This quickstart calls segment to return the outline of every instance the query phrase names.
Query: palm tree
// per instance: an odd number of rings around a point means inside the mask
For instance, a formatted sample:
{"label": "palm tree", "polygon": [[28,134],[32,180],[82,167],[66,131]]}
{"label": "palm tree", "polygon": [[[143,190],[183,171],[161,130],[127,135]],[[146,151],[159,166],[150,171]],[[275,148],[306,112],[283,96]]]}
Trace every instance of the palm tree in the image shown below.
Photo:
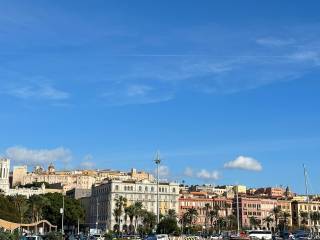
{"label": "palm tree", "polygon": [[272,209],[272,213],[274,217],[275,221],[275,228],[277,231],[278,227],[278,222],[281,212],[281,208],[278,206],[277,206]]}
{"label": "palm tree", "polygon": [[126,213],[129,218],[130,224],[129,229],[130,233],[133,233],[134,231],[133,218],[134,220],[135,214],[135,206],[133,205],[131,205],[127,207],[126,206],[125,211]]}
{"label": "palm tree", "polygon": [[187,211],[187,213],[186,213],[189,219],[190,226],[191,224],[192,226],[195,222],[198,216],[199,215],[197,210],[196,209],[192,207],[193,208],[189,208]]}
{"label": "palm tree", "polygon": [[39,195],[31,195],[28,201],[31,207],[32,218],[32,222],[37,222],[42,219],[42,211],[44,207],[49,205],[49,202],[47,198],[43,196]]}
{"label": "palm tree", "polygon": [[177,217],[176,211],[173,209],[169,209],[168,212],[168,217],[175,218]]}
{"label": "palm tree", "polygon": [[311,213],[310,214],[310,218],[314,225],[315,228],[317,224],[317,220],[318,222],[320,219],[320,212],[313,212]]}
{"label": "palm tree", "polygon": [[23,223],[25,213],[26,213],[28,209],[28,205],[26,197],[22,195],[18,195],[18,194],[12,197],[13,202],[15,206],[18,211],[20,219],[20,223]]}
{"label": "palm tree", "polygon": [[205,212],[205,228],[207,232],[207,226],[209,215],[209,210],[211,209],[211,205],[208,203],[206,203],[204,208]]}
{"label": "palm tree", "polygon": [[286,212],[282,212],[283,223],[284,227],[283,225],[283,230],[285,230],[288,222],[288,218],[291,216],[290,213]]}
{"label": "palm tree", "polygon": [[252,215],[249,219],[250,223],[250,226],[254,228],[261,226],[260,225],[260,220],[253,216]]}
{"label": "palm tree", "polygon": [[228,215],[227,217],[227,221],[229,224],[228,228],[230,228],[227,230],[231,230],[235,229],[237,222],[237,218],[236,216],[232,214],[233,215]]}
{"label": "palm tree", "polygon": [[144,229],[144,232],[148,234],[151,233],[154,228],[156,224],[156,216],[153,212],[149,212],[146,210],[142,210],[141,212],[141,216]]}
{"label": "palm tree", "polygon": [[119,196],[119,197],[115,199],[116,204],[115,202],[116,208],[114,209],[114,213],[113,213],[115,217],[118,224],[118,234],[120,231],[120,227],[121,217],[127,205],[127,199],[125,197],[121,196]]}
{"label": "palm tree", "polygon": [[270,215],[268,216],[267,217],[263,219],[263,223],[264,221],[267,225],[267,229],[270,230],[270,222],[271,224],[274,220]]}
{"label": "palm tree", "polygon": [[220,207],[216,205],[215,205],[211,211],[210,210],[209,215],[211,227],[212,229],[215,222],[216,222],[219,217],[219,213]]}
{"label": "palm tree", "polygon": [[133,206],[134,206],[134,210],[135,224],[135,230],[137,230],[137,228],[138,220],[141,215],[142,210],[143,206],[142,202],[138,202],[140,201],[136,202],[135,202]]}
{"label": "palm tree", "polygon": [[303,223],[305,229],[306,225],[308,225],[308,220],[309,216],[308,212],[300,212],[300,217],[302,218],[301,223],[302,225]]}

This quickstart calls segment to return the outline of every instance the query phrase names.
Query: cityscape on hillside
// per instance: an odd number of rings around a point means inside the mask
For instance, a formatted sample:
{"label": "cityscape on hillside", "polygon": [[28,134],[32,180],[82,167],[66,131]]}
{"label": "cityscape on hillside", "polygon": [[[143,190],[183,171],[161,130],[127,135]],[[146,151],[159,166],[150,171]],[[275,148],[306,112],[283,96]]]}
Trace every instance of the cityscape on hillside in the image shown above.
{"label": "cityscape on hillside", "polygon": [[[23,195],[28,199],[35,195],[40,195],[50,193],[60,193],[70,198],[78,200],[81,206],[85,211],[85,215],[81,222],[82,226],[101,231],[114,231],[118,228],[127,231],[127,220],[122,219],[123,215],[117,216],[113,213],[117,207],[117,200],[120,196],[126,199],[126,207],[134,206],[139,201],[146,211],[165,216],[174,210],[177,218],[182,220],[191,209],[197,211],[197,216],[192,224],[205,227],[208,223],[208,209],[215,209],[216,219],[223,219],[231,225],[238,210],[239,224],[240,229],[258,228],[275,230],[278,224],[285,228],[290,228],[304,226],[316,231],[320,225],[320,221],[307,220],[303,213],[320,213],[320,196],[314,195],[299,195],[290,190],[289,187],[282,187],[262,186],[258,188],[252,188],[242,185],[227,185],[217,186],[209,184],[187,186],[183,183],[163,181],[149,173],[133,169],[129,172],[110,170],[85,170],[57,171],[52,163],[46,169],[37,165],[32,172],[28,172],[27,166],[14,166],[10,169],[10,160],[6,158],[0,158],[0,189],[5,196]],[[279,209],[279,215],[277,220],[273,220],[275,209]],[[159,157],[158,163],[162,162]],[[157,203],[159,208],[157,213]]]}

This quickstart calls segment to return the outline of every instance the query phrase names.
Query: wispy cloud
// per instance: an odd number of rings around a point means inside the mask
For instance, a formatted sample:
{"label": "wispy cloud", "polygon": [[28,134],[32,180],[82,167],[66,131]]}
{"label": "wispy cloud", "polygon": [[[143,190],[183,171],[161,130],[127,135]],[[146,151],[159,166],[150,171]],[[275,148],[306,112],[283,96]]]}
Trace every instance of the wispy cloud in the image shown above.
{"label": "wispy cloud", "polygon": [[194,177],[204,180],[216,180],[220,179],[221,175],[221,173],[220,172],[216,170],[210,171],[206,169],[202,169],[198,171],[194,171],[192,168],[188,167],[186,167],[184,171],[184,176],[193,178]]}
{"label": "wispy cloud", "polygon": [[116,84],[102,94],[102,98],[107,105],[112,105],[119,106],[123,105],[142,104],[148,104],[152,103],[165,102],[170,100],[175,96],[169,91],[171,90],[165,91],[160,88],[154,87],[144,84],[127,84],[129,85]]}
{"label": "wispy cloud", "polygon": [[[168,166],[164,165],[160,165],[159,168],[159,177],[164,178],[168,177],[170,174],[170,170]],[[155,169],[154,171],[155,175],[157,173],[157,169]]]}
{"label": "wispy cloud", "polygon": [[203,169],[198,172],[197,172],[196,176],[201,179],[210,180],[218,180],[220,177],[220,173],[217,171],[213,171],[209,172],[208,170],[204,169]]}
{"label": "wispy cloud", "polygon": [[83,169],[91,169],[95,166],[95,162],[93,160],[93,156],[90,154],[86,154],[83,158],[83,159],[80,164],[80,168]]}
{"label": "wispy cloud", "polygon": [[188,167],[186,167],[184,171],[184,175],[188,177],[193,177],[193,175],[194,173],[192,168]]}
{"label": "wispy cloud", "polygon": [[259,162],[255,159],[250,157],[240,156],[237,157],[237,158],[231,161],[224,164],[225,169],[226,168],[233,169],[239,169],[253,171],[260,171],[262,170],[262,166],[260,162]]}
{"label": "wispy cloud", "polygon": [[52,84],[44,83],[38,83],[40,84],[27,85],[17,86],[7,89],[6,93],[10,95],[18,98],[27,99],[33,99],[58,100],[64,100],[69,98],[69,93],[58,89],[51,85]]}
{"label": "wispy cloud", "polygon": [[61,161],[59,162],[68,163],[72,158],[72,154],[70,150],[63,147],[60,147],[52,149],[31,149],[21,146],[14,146],[6,149],[6,156],[11,159],[15,162],[17,163],[21,163],[33,166],[35,165],[48,164],[52,162]]}

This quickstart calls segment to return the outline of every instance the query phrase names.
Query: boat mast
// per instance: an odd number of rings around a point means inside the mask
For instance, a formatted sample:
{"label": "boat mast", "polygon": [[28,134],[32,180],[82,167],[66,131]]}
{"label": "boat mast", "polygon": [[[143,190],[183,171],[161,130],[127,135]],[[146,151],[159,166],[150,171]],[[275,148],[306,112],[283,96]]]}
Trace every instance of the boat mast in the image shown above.
{"label": "boat mast", "polygon": [[305,189],[305,193],[307,198],[307,201],[308,205],[307,203],[308,208],[307,206],[308,220],[308,226],[310,226],[309,222],[310,218],[310,210],[309,212],[310,208],[309,210],[310,206],[310,202],[309,193],[308,187],[307,172],[305,164],[303,164],[304,172]]}

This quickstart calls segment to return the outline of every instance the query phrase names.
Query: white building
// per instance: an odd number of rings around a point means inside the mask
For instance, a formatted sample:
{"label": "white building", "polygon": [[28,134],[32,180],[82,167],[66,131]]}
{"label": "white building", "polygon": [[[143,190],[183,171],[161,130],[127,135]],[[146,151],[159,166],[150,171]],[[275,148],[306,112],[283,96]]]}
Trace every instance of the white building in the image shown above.
{"label": "white building", "polygon": [[[97,207],[98,209],[98,227],[103,230],[112,230],[116,222],[113,213],[115,207],[116,199],[120,196],[127,198],[127,207],[136,202],[142,202],[143,208],[156,214],[157,214],[157,182],[145,180],[141,181],[131,181],[111,180],[102,184],[92,188],[92,197],[91,195],[89,206],[87,206],[87,211],[90,211],[90,217],[85,222],[94,228],[97,220]],[[165,215],[169,209],[174,209],[178,214],[179,206],[179,183],[169,183],[161,182],[159,185],[159,207],[160,213]],[[121,230],[124,224],[130,225],[129,220],[125,223],[122,215],[122,221],[120,226]]]}
{"label": "white building", "polygon": [[10,164],[10,160],[6,158],[0,158],[0,190],[7,192],[9,189],[9,180]]}

